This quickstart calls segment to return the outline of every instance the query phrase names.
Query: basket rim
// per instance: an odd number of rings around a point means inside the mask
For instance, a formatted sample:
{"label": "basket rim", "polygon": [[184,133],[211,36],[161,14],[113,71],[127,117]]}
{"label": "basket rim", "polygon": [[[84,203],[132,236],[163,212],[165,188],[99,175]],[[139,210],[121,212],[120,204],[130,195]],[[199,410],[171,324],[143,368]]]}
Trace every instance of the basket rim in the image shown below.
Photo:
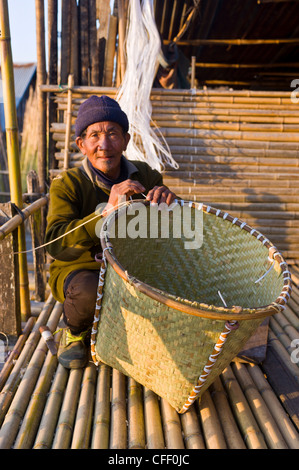
{"label": "basket rim", "polygon": [[[169,307],[191,315],[209,319],[230,321],[262,319],[272,315],[284,309],[292,291],[291,280],[291,275],[287,264],[282,255],[272,243],[260,232],[236,217],[231,216],[229,213],[205,204],[181,199],[174,201],[177,203],[188,206],[219,217],[248,232],[253,236],[269,250],[269,257],[278,262],[282,270],[284,285],[280,294],[276,300],[265,306],[254,308],[249,308],[237,306],[229,307],[218,307],[213,305],[207,306],[207,310],[186,304],[187,299],[176,300],[174,296],[164,291],[157,289],[129,274],[117,259],[114,253],[112,244],[109,237],[109,227],[122,211],[127,209],[129,205],[136,203],[142,203],[149,206],[152,202],[142,199],[136,199],[128,201],[120,207],[116,207],[106,218],[102,226],[100,239],[104,257],[113,269],[123,280],[127,282],[140,292],[161,303]],[[212,307],[214,311],[209,310]],[[202,303],[198,305],[206,305]]]}

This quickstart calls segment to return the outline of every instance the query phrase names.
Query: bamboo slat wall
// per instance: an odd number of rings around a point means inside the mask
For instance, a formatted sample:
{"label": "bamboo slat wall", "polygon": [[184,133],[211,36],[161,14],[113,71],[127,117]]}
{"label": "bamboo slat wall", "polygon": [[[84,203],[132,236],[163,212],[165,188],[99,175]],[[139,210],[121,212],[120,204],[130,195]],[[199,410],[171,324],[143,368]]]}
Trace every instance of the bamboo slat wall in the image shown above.
{"label": "bamboo slat wall", "polygon": [[[152,90],[153,120],[159,126],[169,145],[173,156],[179,164],[178,171],[167,167],[164,173],[164,182],[184,199],[206,203],[223,210],[245,221],[265,234],[283,253],[290,263],[299,258],[299,105],[292,102],[290,93],[282,92],[262,92],[207,90],[190,91],[170,90]],[[92,93],[115,95],[116,90],[112,88],[92,88],[75,87],[72,96],[72,109],[73,123],[80,103]],[[65,136],[65,123],[52,123],[53,138],[56,141],[58,168],[63,166]],[[70,143],[70,166],[79,165],[82,157],[79,153],[72,137]],[[67,94],[57,93],[58,108],[67,112]]]}
{"label": "bamboo slat wall", "polygon": [[[103,364],[96,368],[92,361],[85,369],[67,370],[57,363],[57,356],[52,356],[40,334],[40,327],[47,324],[52,332],[58,329],[55,338],[59,341],[59,325],[62,308],[50,295],[36,320],[31,317],[26,324],[21,336],[0,374],[0,449],[14,448],[19,449],[87,449],[274,449],[299,449],[299,401],[298,396],[299,366],[290,360],[294,348],[290,346],[294,339],[299,339],[298,329],[299,325],[299,269],[295,265],[292,269],[293,291],[290,303],[284,312],[272,316],[270,327],[267,358],[261,365],[236,362],[232,362],[209,388],[198,402],[183,415],[179,415],[166,401],[133,380]],[[286,377],[280,377],[279,362],[283,365]],[[279,371],[277,382],[274,374]]]}

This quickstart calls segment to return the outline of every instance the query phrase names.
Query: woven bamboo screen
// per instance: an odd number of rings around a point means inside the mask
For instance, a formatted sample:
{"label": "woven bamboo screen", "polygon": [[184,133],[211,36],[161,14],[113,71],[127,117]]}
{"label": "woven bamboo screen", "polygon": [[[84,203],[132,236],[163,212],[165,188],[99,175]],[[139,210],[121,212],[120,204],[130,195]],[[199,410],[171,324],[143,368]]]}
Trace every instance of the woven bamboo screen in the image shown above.
{"label": "woven bamboo screen", "polygon": [[[170,90],[153,90],[152,96],[153,112],[152,117],[166,138],[174,158],[179,163],[179,169],[166,168],[164,175],[164,182],[184,199],[206,203],[223,210],[245,221],[262,232],[281,250],[289,262],[299,260],[299,105],[291,101],[291,93],[283,92],[200,90],[196,91]],[[53,138],[56,139],[58,168],[62,168],[65,155],[65,134],[66,124],[52,123]],[[69,166],[79,165],[82,155],[77,152],[72,133],[69,148]],[[75,90],[72,96],[72,123],[74,121],[79,104],[89,95]],[[64,110],[67,117],[67,95],[56,96],[60,110]],[[104,93],[115,97],[115,89],[93,88],[88,93]]]}

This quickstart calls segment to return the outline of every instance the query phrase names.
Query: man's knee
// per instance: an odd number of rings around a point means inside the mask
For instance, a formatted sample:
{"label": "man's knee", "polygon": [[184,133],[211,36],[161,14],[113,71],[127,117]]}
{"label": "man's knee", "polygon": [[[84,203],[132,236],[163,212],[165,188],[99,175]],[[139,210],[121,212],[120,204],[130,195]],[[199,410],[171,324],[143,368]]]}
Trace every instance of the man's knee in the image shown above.
{"label": "man's knee", "polygon": [[65,321],[73,330],[84,329],[90,325],[92,321],[94,313],[96,300],[99,272],[95,271],[82,270],[75,273],[71,278],[66,280],[64,308],[64,317]]}

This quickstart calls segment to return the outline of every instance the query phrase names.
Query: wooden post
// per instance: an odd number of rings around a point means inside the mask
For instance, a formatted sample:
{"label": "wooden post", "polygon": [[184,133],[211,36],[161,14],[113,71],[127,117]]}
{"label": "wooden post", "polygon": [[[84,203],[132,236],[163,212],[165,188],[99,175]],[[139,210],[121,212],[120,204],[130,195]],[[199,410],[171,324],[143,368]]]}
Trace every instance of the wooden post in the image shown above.
{"label": "wooden post", "polygon": [[45,49],[45,37],[44,14],[44,0],[35,0],[36,12],[36,28],[37,50],[37,78],[36,82],[38,99],[38,112],[39,116],[38,123],[38,172],[40,188],[40,193],[45,193],[46,185],[46,163],[47,159],[46,138],[46,95],[40,90],[40,86],[46,83]]}
{"label": "wooden post", "polygon": [[[48,0],[48,80],[48,84],[58,84],[58,57],[57,34],[57,20],[58,6],[57,4],[58,0]],[[52,133],[50,131],[51,123],[57,121],[57,105],[52,98],[51,92],[48,96],[48,121],[47,125],[48,145],[48,166],[50,170],[56,167],[56,161],[54,156],[55,152],[55,144]]]}
{"label": "wooden post", "polygon": [[79,39],[79,34],[78,27],[79,29],[78,14],[78,8],[76,0],[72,0],[71,7],[71,58],[70,73],[74,76],[74,85],[79,85],[79,42],[78,37]]}
{"label": "wooden post", "polygon": [[65,139],[64,160],[64,170],[67,170],[69,167],[69,149],[71,133],[72,119],[72,88],[74,84],[73,75],[70,74],[68,80],[68,101],[66,119],[66,130]]}
{"label": "wooden post", "polygon": [[[99,51],[99,85],[104,85],[104,72],[107,66],[106,59],[107,61],[107,46],[109,26],[109,20],[111,11],[110,4],[110,0],[97,0],[97,17],[99,20],[99,27],[97,31],[97,39]],[[115,44],[115,37],[114,42]]]}
{"label": "wooden post", "polygon": [[[40,230],[41,216],[43,210],[41,207],[41,210],[34,213],[30,218],[30,225],[33,253],[33,259],[35,282],[35,294],[36,300],[41,302],[45,301],[45,287],[46,283],[45,272],[45,249],[43,248],[39,249],[35,251],[34,249],[39,246],[43,244],[43,237]],[[38,178],[36,172],[33,170],[28,173],[27,178],[27,188],[29,195],[38,192],[39,186]]]}
{"label": "wooden post", "polygon": [[[0,276],[0,286],[1,290],[0,303],[0,331],[1,331],[8,335],[19,335],[21,331],[20,298],[18,268],[18,257],[14,256],[14,252],[18,251],[18,243],[17,230],[9,234],[5,239],[0,242],[0,261],[1,265]],[[1,226],[11,218],[14,214],[10,203],[2,203],[0,206],[0,224]]]}
{"label": "wooden post", "polygon": [[113,78],[114,65],[115,51],[115,45],[117,30],[117,17],[111,14],[109,24],[108,38],[105,59],[105,64],[104,73],[103,86],[112,86]]}
{"label": "wooden post", "polygon": [[120,69],[120,83],[121,83],[124,77],[126,66],[126,62],[124,46],[125,38],[126,24],[125,17],[126,19],[125,10],[125,0],[118,0],[118,16],[119,20],[118,27],[118,39],[119,43],[118,45],[119,49]]}
{"label": "wooden post", "polygon": [[71,5],[70,0],[64,0],[61,6],[62,20],[61,43],[61,53],[60,80],[60,84],[62,85],[67,83],[68,77],[70,72],[71,58]]}
{"label": "wooden post", "polygon": [[91,69],[90,74],[90,85],[99,85],[99,54],[97,37],[96,18],[96,0],[89,0],[89,61]]}
{"label": "wooden post", "polygon": [[88,31],[89,27],[88,14],[88,4],[89,6],[88,0],[80,0],[79,9],[80,7],[80,29],[79,27],[80,35],[80,55],[81,67],[80,65],[81,73],[81,85],[89,85],[89,35]]}
{"label": "wooden post", "polygon": [[[7,0],[0,0],[0,24],[2,80],[3,84],[4,106],[6,133],[7,149],[11,202],[21,209],[23,205],[19,150],[19,146],[18,125],[16,109],[13,67],[10,37],[9,18]],[[19,264],[20,299],[21,305],[21,314],[26,321],[30,315],[30,301],[27,262],[26,254],[20,253],[18,258]],[[26,245],[24,223],[18,229],[18,251],[26,251]]]}

